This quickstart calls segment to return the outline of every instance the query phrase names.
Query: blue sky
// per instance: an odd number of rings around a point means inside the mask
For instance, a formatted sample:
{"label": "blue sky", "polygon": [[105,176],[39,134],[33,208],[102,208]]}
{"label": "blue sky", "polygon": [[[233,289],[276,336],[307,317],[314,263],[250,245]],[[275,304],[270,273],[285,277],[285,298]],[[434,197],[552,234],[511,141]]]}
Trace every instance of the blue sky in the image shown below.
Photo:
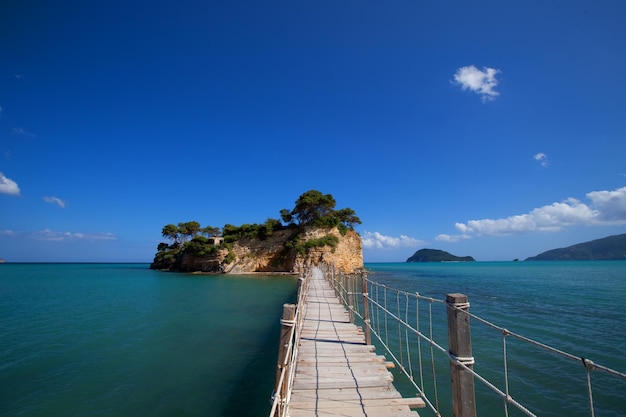
{"label": "blue sky", "polygon": [[164,224],[195,220],[205,225],[261,223],[293,205],[298,196],[311,188],[335,196],[338,208],[351,207],[361,217],[365,262],[404,261],[419,248],[435,248],[482,261],[522,259],[544,251],[626,231],[626,1],[524,1],[427,2],[417,1],[135,2],[7,1],[0,8],[0,258],[12,261],[152,261]]}

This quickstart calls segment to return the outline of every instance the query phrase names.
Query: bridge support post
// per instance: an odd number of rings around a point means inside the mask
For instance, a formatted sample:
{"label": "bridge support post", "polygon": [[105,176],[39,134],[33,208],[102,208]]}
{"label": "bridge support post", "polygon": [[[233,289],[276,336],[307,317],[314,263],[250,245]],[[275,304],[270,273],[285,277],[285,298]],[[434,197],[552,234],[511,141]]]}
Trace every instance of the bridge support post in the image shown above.
{"label": "bridge support post", "polygon": [[365,339],[367,345],[371,345],[370,320],[369,303],[368,295],[369,296],[368,292],[367,281],[367,272],[362,270],[361,277],[362,283],[363,305],[364,329]]}
{"label": "bridge support post", "polygon": [[354,282],[355,280],[352,274],[348,274],[346,280],[347,284],[346,289],[347,293],[347,297],[349,312],[349,319],[350,323],[354,323]]}
{"label": "bridge support post", "polygon": [[454,293],[446,295],[447,309],[448,329],[451,378],[453,409],[453,417],[476,417],[476,412],[474,378],[473,374],[459,364],[461,363],[471,369],[473,369],[474,359],[472,355],[472,351],[469,319],[469,315],[464,312],[469,311],[469,306],[468,297],[463,294]]}
{"label": "bridge support post", "polygon": [[[296,304],[284,304],[281,322],[281,327],[279,349],[278,356],[274,395],[279,395],[282,401],[286,398],[288,391],[289,368],[291,365],[288,360],[285,364],[285,360],[288,354],[288,347],[290,342],[292,329],[296,324],[294,323]],[[283,368],[285,368],[285,376],[282,385],[278,386]]]}

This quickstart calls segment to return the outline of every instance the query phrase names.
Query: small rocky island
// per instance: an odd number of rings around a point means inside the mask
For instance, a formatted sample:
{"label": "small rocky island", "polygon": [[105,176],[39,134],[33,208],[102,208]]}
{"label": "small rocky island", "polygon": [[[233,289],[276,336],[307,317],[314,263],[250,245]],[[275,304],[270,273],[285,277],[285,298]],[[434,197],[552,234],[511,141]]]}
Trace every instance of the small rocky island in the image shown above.
{"label": "small rocky island", "polygon": [[363,268],[362,243],[361,237],[354,229],[354,225],[362,223],[351,208],[335,209],[336,202],[332,195],[310,190],[301,195],[296,201],[293,210],[284,209],[280,210],[280,220],[271,218],[262,224],[246,224],[239,226],[227,224],[221,228],[209,226],[203,227],[196,221],[165,225],[162,230],[162,236],[169,240],[159,244],[151,269],[172,271],[238,274],[257,273],[300,273],[305,266],[322,263],[333,264],[347,274]]}
{"label": "small rocky island", "polygon": [[619,235],[615,235],[578,244],[563,248],[555,249],[544,252],[536,256],[527,258],[526,261],[559,260],[626,260],[626,233]]}
{"label": "small rocky island", "polygon": [[420,249],[413,255],[406,260],[406,262],[475,262],[475,259],[470,256],[458,257],[447,252],[441,250],[433,249]]}

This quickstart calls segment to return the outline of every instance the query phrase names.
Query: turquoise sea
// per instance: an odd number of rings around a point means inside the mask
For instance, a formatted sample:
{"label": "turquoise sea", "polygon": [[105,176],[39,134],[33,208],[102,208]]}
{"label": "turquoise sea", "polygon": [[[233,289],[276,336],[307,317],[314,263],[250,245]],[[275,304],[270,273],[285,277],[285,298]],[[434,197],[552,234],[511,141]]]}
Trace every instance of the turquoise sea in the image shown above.
{"label": "turquoise sea", "polygon": [[[147,264],[0,264],[0,416],[267,416],[273,384],[282,304],[295,299],[296,278],[287,276],[213,276],[167,273],[149,270]],[[469,295],[472,312],[512,331],[626,373],[626,314],[622,305],[626,297],[626,262],[480,262],[433,264],[367,264],[371,278],[388,286],[443,299],[447,293],[460,292]],[[537,416],[589,416],[583,367],[510,342],[512,393],[538,407]],[[502,364],[502,335],[472,322],[472,336],[477,368],[498,381]],[[593,374],[594,393],[596,416],[626,416],[626,382]],[[479,415],[504,415],[499,401],[493,400],[477,384]],[[446,386],[445,371],[441,371],[438,384]],[[401,390],[411,390],[398,379]],[[439,401],[445,402],[445,390]]]}

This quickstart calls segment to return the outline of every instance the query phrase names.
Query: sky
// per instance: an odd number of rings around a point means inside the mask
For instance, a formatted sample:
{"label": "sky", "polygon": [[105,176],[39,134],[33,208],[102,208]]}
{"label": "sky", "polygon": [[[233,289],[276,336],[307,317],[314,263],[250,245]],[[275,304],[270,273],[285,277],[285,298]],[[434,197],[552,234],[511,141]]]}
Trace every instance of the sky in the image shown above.
{"label": "sky", "polygon": [[186,1],[7,1],[0,4],[0,258],[13,262],[152,262],[164,225],[195,220],[206,226],[263,222],[292,207],[299,195],[312,189],[335,196],[338,208],[352,208],[363,222],[356,228],[363,238],[365,262],[403,262],[418,249],[433,248],[482,261],[509,261],[626,231],[626,2],[620,0],[438,1]]}

